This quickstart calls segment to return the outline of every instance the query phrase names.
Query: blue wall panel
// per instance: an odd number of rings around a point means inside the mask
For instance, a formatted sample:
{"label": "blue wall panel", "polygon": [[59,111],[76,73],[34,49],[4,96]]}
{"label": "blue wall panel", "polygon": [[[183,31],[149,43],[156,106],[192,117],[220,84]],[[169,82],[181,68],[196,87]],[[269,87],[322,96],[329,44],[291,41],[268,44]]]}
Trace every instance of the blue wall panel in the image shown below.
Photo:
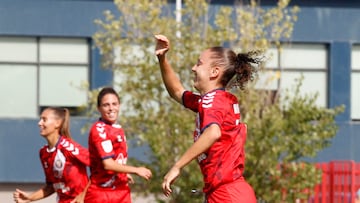
{"label": "blue wall panel", "polygon": [[337,135],[333,139],[331,145],[320,152],[312,161],[321,162],[326,162],[334,160],[355,160],[356,162],[360,162],[360,158],[359,156],[360,152],[360,148],[357,146],[360,142],[360,125],[354,125],[348,122],[341,123],[340,121],[339,126],[339,130]]}
{"label": "blue wall panel", "polygon": [[[39,151],[41,147],[47,144],[45,139],[39,135],[38,120],[34,119],[28,119],[24,120],[18,119],[0,119],[0,126],[0,182],[39,182],[44,181],[43,169],[41,167],[39,156]],[[75,140],[87,148],[87,135],[80,135],[81,129],[87,121],[87,119],[80,120],[78,119],[72,119],[71,128],[72,135]]]}
{"label": "blue wall panel", "polygon": [[18,35],[51,36],[62,36],[85,37],[90,37],[97,29],[93,21],[98,18],[103,18],[103,11],[109,9],[114,9],[113,1],[72,1],[60,0],[56,1],[50,0],[2,0],[0,3],[0,35]]}
{"label": "blue wall panel", "polygon": [[359,8],[355,9],[351,8],[326,8],[300,7],[300,12],[298,15],[298,20],[295,26],[294,30],[293,39],[295,41],[308,42],[322,42],[345,41],[351,41],[360,42],[360,15]]}

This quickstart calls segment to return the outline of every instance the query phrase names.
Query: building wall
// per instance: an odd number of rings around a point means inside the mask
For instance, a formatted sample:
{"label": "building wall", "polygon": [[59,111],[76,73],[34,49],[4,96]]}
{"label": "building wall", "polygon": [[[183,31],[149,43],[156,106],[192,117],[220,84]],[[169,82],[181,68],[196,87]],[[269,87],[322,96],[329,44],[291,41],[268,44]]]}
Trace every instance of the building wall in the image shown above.
{"label": "building wall", "polygon": [[[312,161],[327,161],[339,159],[351,159],[360,162],[360,148],[355,145],[360,142],[360,122],[352,121],[350,116],[351,106],[350,96],[351,66],[351,49],[353,44],[360,44],[360,7],[357,2],[353,4],[347,1],[332,1],[330,6],[325,3],[328,1],[312,1],[311,5],[305,4],[302,8],[299,0],[301,11],[298,16],[298,22],[296,23],[292,41],[302,43],[322,43],[327,45],[329,50],[328,60],[329,65],[328,80],[328,106],[332,107],[342,104],[346,105],[346,111],[337,117],[337,122],[340,127],[339,131],[332,141],[332,145],[319,153]],[[113,2],[108,0],[31,0],[0,0],[0,36],[24,36],[83,37],[91,39],[92,34],[97,30],[93,20],[97,18],[102,18],[102,12],[107,9],[114,10]],[[45,144],[45,140],[38,135],[37,118],[31,119],[0,118],[0,181],[9,183],[24,182],[28,183],[43,182],[44,178],[38,156],[38,149]],[[91,66],[89,75],[90,87],[94,88],[111,84],[112,74],[100,68],[100,55],[95,48],[91,53]],[[80,132],[84,125],[90,121],[86,118],[72,117],[71,122],[71,129],[75,140],[87,147],[87,135]],[[141,149],[130,149],[129,154],[133,157],[141,157]],[[8,97],[12,95],[1,95],[0,97]]]}

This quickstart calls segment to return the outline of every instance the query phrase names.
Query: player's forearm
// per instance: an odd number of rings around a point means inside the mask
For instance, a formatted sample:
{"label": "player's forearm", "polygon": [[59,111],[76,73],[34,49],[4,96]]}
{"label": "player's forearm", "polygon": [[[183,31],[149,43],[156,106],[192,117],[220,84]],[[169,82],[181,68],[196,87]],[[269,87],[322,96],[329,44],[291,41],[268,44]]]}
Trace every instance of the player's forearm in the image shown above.
{"label": "player's forearm", "polygon": [[206,129],[199,138],[183,155],[175,164],[174,167],[181,169],[194,159],[197,157],[202,153],[208,150],[219,138],[221,134],[219,127],[216,125],[212,125]]}
{"label": "player's forearm", "polygon": [[177,76],[173,69],[166,58],[165,55],[160,55],[162,56],[158,56],[159,63],[161,72],[161,75],[164,82],[166,88],[170,96],[180,103],[182,102],[181,99],[184,88],[181,83],[179,78]]}
{"label": "player's forearm", "polygon": [[30,195],[29,196],[29,200],[34,201],[39,200],[45,198],[49,196],[55,192],[54,187],[53,189],[52,185],[47,185],[45,186],[37,191],[36,191]]}
{"label": "player's forearm", "polygon": [[136,173],[137,171],[137,167],[121,164],[117,163],[117,162],[110,158],[103,161],[104,167],[104,169],[120,173]]}

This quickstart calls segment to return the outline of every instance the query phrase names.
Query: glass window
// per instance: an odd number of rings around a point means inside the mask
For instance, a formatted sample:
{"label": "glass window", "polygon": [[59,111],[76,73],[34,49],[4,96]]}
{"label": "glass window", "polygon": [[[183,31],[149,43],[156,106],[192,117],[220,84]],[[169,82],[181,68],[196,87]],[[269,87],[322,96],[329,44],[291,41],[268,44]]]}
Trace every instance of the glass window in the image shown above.
{"label": "glass window", "polygon": [[[88,71],[86,66],[49,66],[43,65],[45,66],[40,66],[40,83],[39,85],[40,89],[39,94],[40,92],[40,106],[56,106],[75,107],[80,106],[86,104],[87,96],[87,91],[81,88],[83,85],[84,81],[87,81],[87,73]],[[61,92],[57,91],[61,89]]]}
{"label": "glass window", "polygon": [[68,63],[83,64],[87,64],[89,60],[88,45],[85,39],[77,39],[55,38],[41,38],[40,41],[40,63]]}
{"label": "glass window", "polygon": [[351,58],[352,73],[351,74],[351,118],[354,120],[360,120],[360,90],[359,92],[360,86],[360,45],[354,45],[353,48]]}
{"label": "glass window", "polygon": [[35,65],[23,65],[1,64],[0,67],[0,86],[1,98],[0,113],[0,117],[7,117],[11,118],[22,117],[34,117],[37,113],[37,84],[36,80],[37,76],[37,69]]}
{"label": "glass window", "polygon": [[4,37],[0,37],[0,62],[36,62],[37,60],[37,43],[35,38],[18,38]]}
{"label": "glass window", "polygon": [[[279,89],[293,88],[297,80],[304,76],[300,91],[304,95],[312,94],[310,95],[319,94],[316,102],[318,106],[326,107],[327,105],[327,46],[320,44],[292,44],[282,46],[280,50],[272,48],[266,53],[268,59],[265,70],[259,74],[259,80],[257,83],[257,88],[267,89],[275,91]],[[314,86],[315,81],[318,85]]]}
{"label": "glass window", "polygon": [[17,117],[31,118],[38,117],[40,110],[48,106],[53,106],[68,107],[71,111],[73,115],[80,113],[76,110],[82,105],[86,104],[87,96],[87,91],[84,87],[84,83],[88,83],[89,61],[89,46],[86,39],[61,38],[39,38],[31,37],[27,38],[11,37],[0,37],[0,75],[0,90],[4,96],[2,99],[2,106],[0,106],[0,117]]}

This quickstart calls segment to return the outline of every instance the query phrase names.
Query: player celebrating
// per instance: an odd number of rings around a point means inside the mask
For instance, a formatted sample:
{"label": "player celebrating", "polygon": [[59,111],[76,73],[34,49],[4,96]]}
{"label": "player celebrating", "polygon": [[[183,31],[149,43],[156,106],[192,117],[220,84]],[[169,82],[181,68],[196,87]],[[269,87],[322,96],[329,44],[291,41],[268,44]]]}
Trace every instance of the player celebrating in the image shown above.
{"label": "player celebrating", "polygon": [[[191,68],[195,76],[194,83],[194,87],[199,91],[200,95],[185,90],[165,56],[170,47],[170,43],[166,36],[160,35],[154,35],[157,41],[155,52],[158,58],[163,80],[169,95],[179,103],[197,113],[196,126],[194,133],[194,143],[173,166],[165,176],[162,184],[163,192],[167,197],[172,193],[171,185],[179,175],[182,168],[188,164],[192,159],[197,159],[203,175],[204,185],[203,191],[206,196],[206,202],[211,203],[216,203],[220,202],[225,203],[235,202],[244,203],[256,203],[256,198],[253,189],[245,180],[243,176],[244,169],[245,155],[244,147],[247,129],[245,124],[240,122],[240,114],[238,100],[235,96],[225,90],[225,87],[235,85],[244,88],[246,82],[253,79],[255,68],[251,65],[261,62],[253,53],[241,54],[235,54],[232,50],[221,47],[212,47],[202,52],[197,63]],[[233,79],[234,83],[229,83]]]}
{"label": "player celebrating", "polygon": [[131,184],[133,181],[129,173],[134,173],[148,180],[153,175],[149,169],[142,167],[137,167],[126,165],[127,157],[127,148],[126,139],[123,128],[117,122],[120,105],[120,100],[118,95],[112,87],[104,87],[99,93],[97,100],[97,106],[100,113],[101,117],[98,121],[94,123],[90,130],[89,137],[89,148],[91,164],[90,166],[91,174],[91,183],[86,194],[85,202],[92,203],[130,203],[131,201],[130,189],[128,185],[128,180]]}
{"label": "player celebrating", "polygon": [[58,203],[73,203],[82,201],[84,197],[84,193],[83,192],[88,182],[86,167],[89,163],[89,151],[71,139],[69,128],[69,112],[67,108],[47,107],[42,113],[38,124],[40,128],[40,133],[47,141],[47,145],[46,145],[40,149],[40,158],[45,173],[46,181],[46,185],[42,188],[32,194],[28,194],[22,190],[16,189],[13,195],[15,202],[20,203],[24,203],[42,199],[47,197],[55,192],[57,193]]}

